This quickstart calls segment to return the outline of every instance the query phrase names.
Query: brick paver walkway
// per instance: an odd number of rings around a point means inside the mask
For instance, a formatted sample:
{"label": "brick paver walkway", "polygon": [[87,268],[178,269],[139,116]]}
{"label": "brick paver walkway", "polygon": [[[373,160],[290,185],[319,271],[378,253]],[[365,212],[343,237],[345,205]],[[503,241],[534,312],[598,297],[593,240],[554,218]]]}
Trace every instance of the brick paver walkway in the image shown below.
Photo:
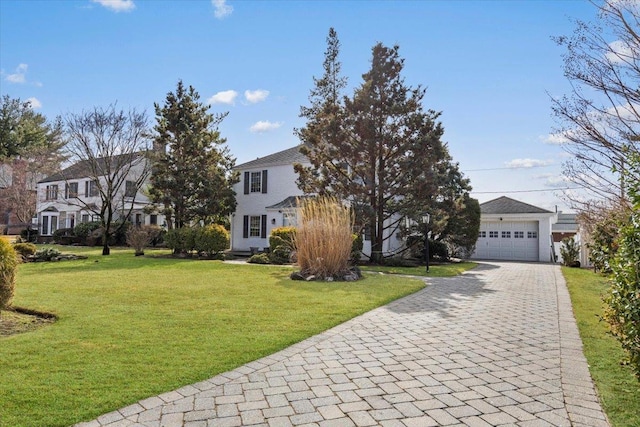
{"label": "brick paver walkway", "polygon": [[146,426],[150,427],[271,426],[492,426],[505,425],[528,426],[608,426],[588,372],[564,280],[557,266],[540,264],[485,263],[457,278],[428,279],[429,286],[417,293],[370,312],[282,351],[205,381],[144,400],[81,425],[85,427]]}

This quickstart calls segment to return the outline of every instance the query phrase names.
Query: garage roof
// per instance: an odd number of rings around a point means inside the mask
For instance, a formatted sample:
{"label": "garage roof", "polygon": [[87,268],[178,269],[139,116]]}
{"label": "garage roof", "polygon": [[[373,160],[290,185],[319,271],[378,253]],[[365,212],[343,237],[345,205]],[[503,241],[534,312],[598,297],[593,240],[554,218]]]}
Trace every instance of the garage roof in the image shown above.
{"label": "garage roof", "polygon": [[496,199],[482,203],[480,206],[482,214],[515,214],[538,213],[552,213],[552,212],[526,203],[512,199],[505,196],[503,196]]}

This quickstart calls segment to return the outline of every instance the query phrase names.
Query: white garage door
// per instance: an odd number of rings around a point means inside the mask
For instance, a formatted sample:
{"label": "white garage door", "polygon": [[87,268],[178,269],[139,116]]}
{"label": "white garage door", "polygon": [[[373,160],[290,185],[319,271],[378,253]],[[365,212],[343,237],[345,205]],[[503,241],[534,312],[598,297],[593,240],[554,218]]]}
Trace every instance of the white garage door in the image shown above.
{"label": "white garage door", "polygon": [[535,261],[539,261],[539,246],[538,242],[539,236],[538,225],[537,221],[518,222],[503,221],[499,222],[482,223],[480,227],[480,234],[476,247],[475,258],[486,259],[506,260]]}

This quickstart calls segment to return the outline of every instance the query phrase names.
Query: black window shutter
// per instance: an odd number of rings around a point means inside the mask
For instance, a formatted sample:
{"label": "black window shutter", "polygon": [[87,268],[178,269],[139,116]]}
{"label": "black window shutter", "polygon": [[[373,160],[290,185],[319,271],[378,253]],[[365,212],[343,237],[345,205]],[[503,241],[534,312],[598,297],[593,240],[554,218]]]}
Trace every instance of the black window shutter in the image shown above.
{"label": "black window shutter", "polygon": [[85,197],[88,197],[89,195],[89,181],[85,181]]}
{"label": "black window shutter", "polygon": [[244,215],[243,220],[243,238],[248,238],[249,236],[249,217],[248,215]]}
{"label": "black window shutter", "polygon": [[249,172],[245,172],[244,175],[244,194],[249,194],[250,188],[250,174]]}
{"label": "black window shutter", "polygon": [[65,198],[69,198],[69,184],[65,184]]}
{"label": "black window shutter", "polygon": [[262,193],[267,193],[267,180],[268,170],[263,170],[262,173]]}
{"label": "black window shutter", "polygon": [[266,238],[267,236],[267,215],[262,215],[261,218],[261,238]]}

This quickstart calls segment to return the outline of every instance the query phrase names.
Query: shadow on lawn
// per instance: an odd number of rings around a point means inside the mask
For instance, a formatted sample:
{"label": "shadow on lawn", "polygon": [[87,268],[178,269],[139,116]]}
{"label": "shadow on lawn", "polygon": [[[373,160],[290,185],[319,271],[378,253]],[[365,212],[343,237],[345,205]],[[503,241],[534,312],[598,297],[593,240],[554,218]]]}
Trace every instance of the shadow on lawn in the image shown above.
{"label": "shadow on lawn", "polygon": [[477,267],[458,276],[447,278],[425,278],[428,286],[416,293],[391,303],[386,308],[397,313],[412,313],[435,312],[445,318],[457,317],[457,302],[473,298],[479,298],[487,294],[495,293],[497,291],[485,288],[486,284],[483,272],[499,268],[497,265],[479,263]]}

